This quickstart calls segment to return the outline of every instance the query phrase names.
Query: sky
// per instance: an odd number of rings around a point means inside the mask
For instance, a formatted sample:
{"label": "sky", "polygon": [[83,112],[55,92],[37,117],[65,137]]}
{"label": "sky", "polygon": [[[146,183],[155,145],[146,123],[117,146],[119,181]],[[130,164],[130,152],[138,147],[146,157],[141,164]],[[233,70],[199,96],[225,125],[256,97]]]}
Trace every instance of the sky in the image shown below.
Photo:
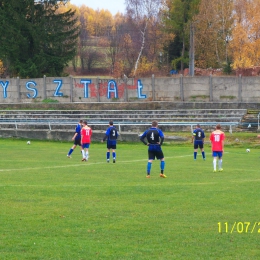
{"label": "sky", "polygon": [[106,9],[110,11],[112,15],[115,15],[118,11],[122,13],[125,13],[125,0],[70,0],[70,3],[74,5],[79,7],[84,4],[84,5],[89,7],[95,10],[98,9]]}

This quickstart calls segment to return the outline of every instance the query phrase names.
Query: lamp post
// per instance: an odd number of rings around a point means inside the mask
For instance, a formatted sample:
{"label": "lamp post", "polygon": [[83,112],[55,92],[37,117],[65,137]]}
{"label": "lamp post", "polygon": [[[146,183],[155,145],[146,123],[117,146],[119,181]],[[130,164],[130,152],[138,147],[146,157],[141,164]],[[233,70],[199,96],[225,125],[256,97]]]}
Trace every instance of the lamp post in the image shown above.
{"label": "lamp post", "polygon": [[194,27],[193,22],[191,22],[190,27],[190,41],[189,58],[189,74],[190,76],[194,76],[194,55],[195,57],[194,53],[195,51],[194,44]]}
{"label": "lamp post", "polygon": [[162,65],[162,52],[159,52],[159,68],[161,71]]}

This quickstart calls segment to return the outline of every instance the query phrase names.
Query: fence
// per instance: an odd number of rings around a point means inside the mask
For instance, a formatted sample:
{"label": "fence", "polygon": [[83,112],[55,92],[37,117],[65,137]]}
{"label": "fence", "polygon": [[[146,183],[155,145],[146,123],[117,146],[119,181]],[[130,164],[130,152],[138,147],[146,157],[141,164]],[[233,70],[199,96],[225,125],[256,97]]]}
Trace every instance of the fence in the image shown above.
{"label": "fence", "polygon": [[151,78],[129,79],[114,79],[88,78],[84,77],[80,78],[73,78],[69,77],[59,78],[50,78],[44,77],[41,79],[18,79],[20,78],[0,80],[0,103],[21,103],[54,102],[64,103],[71,102],[136,102],[159,101],[182,102],[245,102],[260,102],[260,77],[234,77],[216,77],[212,76],[206,77],[184,77],[178,74],[178,76],[163,78],[155,78],[153,75]]}

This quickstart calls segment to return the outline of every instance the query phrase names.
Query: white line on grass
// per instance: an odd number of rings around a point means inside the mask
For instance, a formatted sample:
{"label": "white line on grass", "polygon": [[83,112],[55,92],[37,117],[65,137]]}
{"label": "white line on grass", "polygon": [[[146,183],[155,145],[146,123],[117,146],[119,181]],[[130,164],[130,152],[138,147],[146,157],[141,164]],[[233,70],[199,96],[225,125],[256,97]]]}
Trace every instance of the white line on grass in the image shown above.
{"label": "white line on grass", "polygon": [[[38,167],[25,168],[11,169],[0,169],[0,172],[20,171],[26,170],[25,171],[33,170],[50,169],[64,168],[71,167],[84,166],[84,167],[92,165],[105,164],[107,164],[107,162],[101,161],[103,162],[90,163],[86,162],[88,163],[82,162],[81,164],[67,165],[54,166]],[[140,159],[140,160],[122,161],[120,161],[120,165],[122,163],[131,163],[136,162],[147,161],[147,159]],[[165,159],[180,158],[188,157],[194,155],[186,155],[182,156],[166,157],[165,158]]]}
{"label": "white line on grass", "polygon": [[[32,170],[49,169],[53,169],[62,168],[70,167],[87,166],[101,164],[105,164],[108,162],[101,161],[103,162],[89,163],[85,163],[70,165],[51,166],[41,167],[22,168],[10,169],[0,169],[0,172],[7,172],[16,171],[20,171],[27,170],[25,171]],[[120,161],[120,163],[131,163],[136,162],[147,161],[147,159],[139,159],[141,160],[136,160]],[[192,154],[190,155],[177,156],[171,157],[165,157],[166,161],[168,159],[177,158],[181,158],[193,156]],[[230,152],[225,152],[228,153]]]}

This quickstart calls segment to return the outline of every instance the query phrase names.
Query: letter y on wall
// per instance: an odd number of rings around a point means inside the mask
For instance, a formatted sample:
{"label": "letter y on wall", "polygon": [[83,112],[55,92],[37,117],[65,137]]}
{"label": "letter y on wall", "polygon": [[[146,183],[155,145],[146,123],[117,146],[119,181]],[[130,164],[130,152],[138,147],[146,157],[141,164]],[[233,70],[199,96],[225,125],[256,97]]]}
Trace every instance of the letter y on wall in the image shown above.
{"label": "letter y on wall", "polygon": [[7,98],[7,88],[9,84],[9,81],[6,81],[5,83],[2,81],[0,81],[1,86],[2,84],[3,90],[3,97],[6,98]]}

